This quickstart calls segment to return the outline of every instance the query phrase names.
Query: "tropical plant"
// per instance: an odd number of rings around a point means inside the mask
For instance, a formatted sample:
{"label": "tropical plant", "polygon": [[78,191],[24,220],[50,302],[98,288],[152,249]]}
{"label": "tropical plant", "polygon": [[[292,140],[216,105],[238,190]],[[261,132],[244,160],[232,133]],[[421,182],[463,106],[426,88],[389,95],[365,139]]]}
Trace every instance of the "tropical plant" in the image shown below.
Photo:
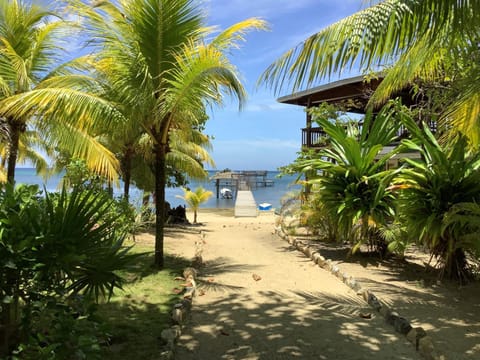
{"label": "tropical plant", "polygon": [[480,200],[480,153],[468,150],[466,138],[460,135],[454,143],[448,146],[440,145],[428,128],[419,128],[412,119],[406,117],[402,120],[412,135],[412,140],[404,140],[403,144],[409,149],[420,152],[422,156],[421,160],[404,159],[409,166],[403,170],[395,181],[399,190],[398,209],[400,220],[407,228],[407,232],[413,240],[418,241],[429,249],[430,253],[443,265],[442,274],[448,277],[464,280],[469,276],[466,252],[472,251],[477,254],[479,243],[471,235],[476,220],[469,226],[466,221],[474,219],[471,207],[475,207]]}
{"label": "tropical plant", "polygon": [[197,222],[197,213],[199,208],[201,204],[207,201],[213,194],[213,192],[205,190],[203,187],[198,187],[193,191],[183,187],[184,195],[182,196],[178,195],[176,196],[184,200],[185,200],[189,207],[193,210],[194,214],[194,218],[193,223],[196,224]]}
{"label": "tropical plant", "polygon": [[[73,25],[59,19],[55,10],[44,8],[37,3],[18,0],[2,1],[0,8],[0,36],[2,40],[0,46],[0,118],[5,119],[9,132],[7,174],[8,181],[13,184],[19,146],[22,136],[29,127],[37,130],[43,141],[52,148],[57,147],[69,150],[73,156],[85,159],[89,168],[110,178],[115,178],[117,165],[110,153],[95,140],[95,128],[100,124],[110,123],[116,118],[112,108],[95,97],[96,86],[83,75],[67,71],[69,66],[61,63],[66,54],[62,51],[63,39],[69,38],[74,29]],[[91,122],[87,112],[92,112],[98,115],[97,122]],[[91,105],[94,98],[98,101]]]}
{"label": "tropical plant", "polygon": [[367,113],[360,131],[350,124],[346,126],[333,123],[328,118],[321,118],[315,119],[329,137],[329,146],[324,148],[310,159],[302,159],[293,165],[301,173],[308,173],[307,184],[315,185],[314,199],[316,198],[322,203],[322,207],[328,212],[330,219],[334,219],[339,232],[344,238],[354,241],[354,235],[357,234],[352,251],[356,251],[360,245],[367,241],[369,245],[384,253],[384,242],[378,240],[377,231],[378,226],[392,220],[394,216],[394,194],[387,188],[395,174],[395,170],[385,170],[388,160],[398,153],[399,149],[382,152],[385,146],[391,144],[397,137],[397,131],[399,124],[396,118],[402,113],[397,110],[397,106],[392,101],[392,105],[386,106],[374,117],[372,113]]}
{"label": "tropical plant", "polygon": [[328,210],[323,203],[320,193],[314,187],[310,189],[307,200],[302,205],[299,211],[300,225],[305,226],[313,235],[318,235],[323,239],[327,241],[338,241],[339,237],[337,224],[335,223],[335,219]]}
{"label": "tropical plant", "polygon": [[153,143],[156,213],[156,233],[155,264],[161,268],[164,260],[163,252],[165,187],[167,174],[167,155],[171,149],[171,130],[186,132],[204,120],[205,109],[207,105],[222,104],[224,94],[233,95],[243,104],[246,94],[237,76],[237,70],[229,60],[227,54],[244,40],[245,33],[252,29],[263,29],[266,23],[257,19],[243,21],[220,33],[207,44],[206,40],[212,33],[212,28],[203,27],[204,19],[202,11],[189,0],[129,0],[116,4],[108,2],[100,2],[92,9],[79,1],[74,2],[78,12],[88,18],[87,26],[93,39],[92,46],[99,45],[98,59],[110,59],[111,66],[118,74],[119,87],[124,90],[124,99],[128,99],[128,104],[135,104],[138,121],[151,138]]}
{"label": "tropical plant", "polygon": [[122,287],[123,279],[116,271],[124,269],[136,258],[128,253],[129,248],[122,245],[125,235],[115,230],[114,216],[107,216],[112,203],[98,193],[75,191],[69,194],[64,190],[59,194],[47,194],[41,197],[37,186],[20,185],[15,188],[8,186],[0,192],[0,222],[1,226],[0,239],[0,314],[5,330],[2,334],[2,354],[18,339],[20,323],[24,333],[30,333],[32,311],[42,303],[52,301],[66,304],[70,298],[81,295],[86,303],[110,297],[114,290]]}
{"label": "tropical plant", "polygon": [[376,71],[385,66],[384,79],[370,99],[370,105],[378,105],[384,103],[392,94],[419,79],[438,82],[444,89],[448,83],[449,104],[444,104],[441,118],[459,129],[477,145],[480,143],[480,128],[478,122],[480,111],[480,68],[479,63],[480,50],[478,46],[480,21],[480,0],[461,1],[457,0],[385,0],[341,20],[318,32],[287,52],[266,69],[260,79],[278,91],[292,83],[294,92],[304,85],[309,86],[322,79],[357,66],[364,72]]}

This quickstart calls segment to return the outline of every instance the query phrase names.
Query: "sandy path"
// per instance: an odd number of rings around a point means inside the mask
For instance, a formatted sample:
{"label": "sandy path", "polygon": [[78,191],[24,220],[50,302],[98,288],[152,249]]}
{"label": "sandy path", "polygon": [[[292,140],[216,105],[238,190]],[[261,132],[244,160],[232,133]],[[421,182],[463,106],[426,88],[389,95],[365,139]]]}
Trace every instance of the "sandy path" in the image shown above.
{"label": "sandy path", "polygon": [[[251,359],[420,359],[412,345],[398,335],[379,317],[351,290],[330,274],[316,266],[273,233],[274,215],[270,212],[253,219],[200,213],[199,220],[205,223],[204,267],[200,272],[199,291],[205,295],[195,297],[191,319],[178,343],[176,358],[180,360]],[[192,237],[179,238],[167,243],[169,249],[187,257],[193,256],[194,246]],[[373,319],[363,319],[360,313],[372,313]],[[252,274],[258,274],[262,279],[254,281]]]}

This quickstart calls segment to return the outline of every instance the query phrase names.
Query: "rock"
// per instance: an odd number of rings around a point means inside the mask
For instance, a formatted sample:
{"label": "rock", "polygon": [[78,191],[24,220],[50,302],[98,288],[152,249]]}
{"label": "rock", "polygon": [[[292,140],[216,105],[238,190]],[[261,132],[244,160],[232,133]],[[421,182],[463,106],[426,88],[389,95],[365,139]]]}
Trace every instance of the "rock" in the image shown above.
{"label": "rock", "polygon": [[175,304],[174,308],[173,308],[171,317],[174,323],[179,324],[183,324],[185,319],[184,318],[184,314],[185,312],[183,307],[182,304],[178,303],[180,304]]}
{"label": "rock", "polygon": [[332,268],[332,262],[329,258],[327,261],[326,259],[325,265],[325,269],[329,270],[329,272]]}
{"label": "rock", "polygon": [[399,333],[403,335],[405,335],[409,333],[412,328],[412,327],[409,322],[409,321],[402,317],[398,317],[395,321],[394,326],[395,330]]}
{"label": "rock", "polygon": [[339,270],[338,266],[334,265],[332,265],[331,268],[331,273],[334,275],[338,275],[336,274],[340,271]]}
{"label": "rock", "polygon": [[319,262],[320,257],[321,259],[321,255],[317,252],[316,252],[312,254],[312,259],[316,265],[317,264],[320,265]]}
{"label": "rock", "polygon": [[183,277],[186,279],[190,276],[191,276],[195,279],[196,278],[198,273],[196,269],[192,267],[188,267],[184,269],[183,273]]}
{"label": "rock", "polygon": [[311,258],[311,256],[314,250],[312,247],[308,246],[306,246],[303,251],[305,255],[309,258]]}
{"label": "rock", "polygon": [[179,340],[178,339],[181,335],[181,326],[177,325],[175,325],[171,327],[171,330],[175,336],[175,340]]}
{"label": "rock", "polygon": [[262,279],[260,275],[259,277],[259,275],[254,273],[253,275],[252,273],[252,278],[256,281],[258,281]]}
{"label": "rock", "polygon": [[173,360],[174,358],[174,354],[172,350],[164,350],[166,351],[162,351],[159,356],[159,360]]}
{"label": "rock", "polygon": [[423,357],[428,360],[435,360],[433,343],[430,337],[426,336],[419,339],[419,345],[418,350]]}
{"label": "rock", "polygon": [[385,319],[385,320],[390,316],[392,312],[390,308],[384,304],[383,303],[379,311],[379,312]]}
{"label": "rock", "polygon": [[361,289],[361,286],[359,282],[355,279],[352,277],[351,277],[347,280],[346,284],[353,290],[358,293]]}
{"label": "rock", "polygon": [[407,339],[415,345],[417,352],[419,349],[419,340],[424,337],[427,336],[426,332],[422,327],[418,327],[410,330],[410,331],[407,335]]}
{"label": "rock", "polygon": [[400,317],[399,316],[398,313],[394,312],[395,311],[391,311],[386,313],[385,318],[386,323],[392,326],[394,326],[396,319]]}
{"label": "rock", "polygon": [[368,292],[368,294],[367,303],[371,306],[376,310],[379,311],[381,307],[382,306],[380,302],[374,294],[370,292]]}
{"label": "rock", "polygon": [[357,294],[362,296],[362,297],[368,304],[368,299],[370,291],[367,289],[363,290],[360,290]]}
{"label": "rock", "polygon": [[317,264],[321,267],[323,268],[326,264],[326,259],[322,256],[321,255],[318,259]]}
{"label": "rock", "polygon": [[173,345],[176,339],[175,334],[171,329],[164,329],[161,333],[161,337],[169,347],[173,347]]}
{"label": "rock", "polygon": [[188,312],[192,311],[191,310],[192,304],[192,300],[188,298],[181,300],[181,306]]}

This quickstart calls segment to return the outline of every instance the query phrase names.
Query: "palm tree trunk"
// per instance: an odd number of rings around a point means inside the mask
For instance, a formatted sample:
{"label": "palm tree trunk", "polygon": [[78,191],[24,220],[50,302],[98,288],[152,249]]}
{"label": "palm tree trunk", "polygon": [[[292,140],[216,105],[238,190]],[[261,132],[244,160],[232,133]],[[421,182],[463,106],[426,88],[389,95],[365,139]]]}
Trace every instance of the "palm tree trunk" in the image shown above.
{"label": "palm tree trunk", "polygon": [[8,157],[7,166],[7,180],[9,184],[14,184],[15,176],[15,170],[18,154],[19,141],[20,135],[21,130],[22,132],[21,124],[19,124],[14,121],[9,121],[10,133],[10,140]]}
{"label": "palm tree trunk", "polygon": [[155,201],[156,213],[155,246],[155,265],[161,269],[164,267],[164,251],[163,247],[164,243],[164,234],[165,212],[165,197],[166,175],[166,162],[167,144],[156,143],[155,146]]}
{"label": "palm tree trunk", "polygon": [[129,193],[131,178],[131,162],[132,164],[131,154],[130,150],[127,149],[124,155],[124,157],[122,163],[122,174],[124,182],[124,198],[128,203],[129,197]]}

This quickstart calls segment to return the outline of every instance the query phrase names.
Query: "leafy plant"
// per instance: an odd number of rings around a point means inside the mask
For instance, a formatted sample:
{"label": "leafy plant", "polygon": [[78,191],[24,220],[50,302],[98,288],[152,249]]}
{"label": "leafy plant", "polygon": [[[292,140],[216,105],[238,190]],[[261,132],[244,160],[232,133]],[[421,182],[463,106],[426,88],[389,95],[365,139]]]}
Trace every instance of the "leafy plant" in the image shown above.
{"label": "leafy plant", "polygon": [[366,114],[363,124],[359,132],[357,127],[352,124],[336,124],[325,118],[315,119],[329,137],[329,146],[319,151],[317,155],[310,154],[311,159],[301,159],[293,166],[300,172],[308,175],[307,184],[317,185],[317,196],[323,207],[328,213],[330,218],[334,220],[339,234],[355,243],[351,251],[356,251],[362,243],[366,242],[379,250],[384,250],[373,229],[393,219],[394,213],[394,195],[388,187],[395,174],[394,170],[385,170],[386,164],[399,150],[397,149],[382,153],[385,146],[394,142],[399,124],[397,117],[402,116],[397,104],[392,102],[389,106],[384,107],[381,112],[374,117],[372,113]]}
{"label": "leafy plant", "polygon": [[38,304],[54,300],[66,304],[72,297],[81,295],[86,303],[108,299],[116,287],[121,289],[124,279],[117,273],[130,265],[138,255],[129,255],[129,248],[123,246],[125,235],[118,232],[114,224],[107,215],[112,203],[106,196],[89,191],[85,192],[75,191],[68,193],[64,190],[59,194],[47,194],[41,197],[37,186],[18,185],[15,189],[9,185],[0,192],[0,297],[2,322],[7,330],[1,342],[7,346],[0,351],[4,353],[24,335],[29,333],[32,326],[34,307],[38,308]]}
{"label": "leafy plant", "polygon": [[468,264],[465,252],[470,251],[477,253],[479,243],[471,235],[476,223],[476,205],[480,200],[480,153],[476,151],[469,151],[466,139],[462,136],[458,137],[453,145],[440,145],[428,128],[419,128],[411,118],[403,118],[404,124],[413,135],[413,140],[403,140],[403,145],[412,150],[418,151],[422,156],[421,160],[404,159],[410,167],[404,168],[395,183],[400,194],[398,205],[400,219],[407,227],[407,231],[411,238],[417,240],[428,248],[432,256],[436,258],[443,264],[442,275],[463,280],[469,276]]}
{"label": "leafy plant", "polygon": [[335,219],[331,215],[323,203],[321,197],[317,191],[313,188],[307,200],[302,205],[300,211],[299,209],[300,224],[308,229],[315,235],[321,236],[324,240],[331,241],[338,241],[339,237],[338,228],[335,223]]}

